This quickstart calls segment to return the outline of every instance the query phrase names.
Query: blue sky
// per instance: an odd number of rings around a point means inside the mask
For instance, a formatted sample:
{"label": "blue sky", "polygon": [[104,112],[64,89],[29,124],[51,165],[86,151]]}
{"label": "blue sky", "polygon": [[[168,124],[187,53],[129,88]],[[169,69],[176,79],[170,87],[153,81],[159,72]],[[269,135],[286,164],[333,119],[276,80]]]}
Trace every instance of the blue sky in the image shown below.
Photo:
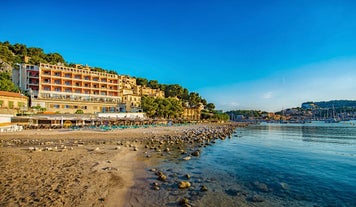
{"label": "blue sky", "polygon": [[214,103],[218,109],[228,110],[235,109],[256,109],[275,111],[285,108],[300,106],[301,102],[342,99],[356,99],[356,2],[343,0],[299,0],[243,1],[179,0],[165,1],[161,0],[139,1],[29,1],[3,0],[1,6],[0,41],[8,41],[42,48],[47,52],[59,52],[67,61],[116,70],[120,74],[124,74],[156,80],[162,83],[177,83],[201,95],[209,101]]}

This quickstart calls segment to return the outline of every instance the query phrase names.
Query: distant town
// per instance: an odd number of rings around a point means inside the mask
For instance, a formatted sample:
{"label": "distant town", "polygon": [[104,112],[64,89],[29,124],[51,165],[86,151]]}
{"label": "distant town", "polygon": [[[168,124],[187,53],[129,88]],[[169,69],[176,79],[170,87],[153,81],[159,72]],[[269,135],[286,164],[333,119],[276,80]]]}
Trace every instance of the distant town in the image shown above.
{"label": "distant town", "polygon": [[238,110],[225,112],[230,115],[230,120],[234,121],[243,122],[261,122],[284,123],[307,123],[313,121],[323,121],[329,123],[334,123],[342,121],[347,121],[351,120],[356,119],[356,101],[344,100],[332,100],[334,101],[312,102],[308,102],[302,103],[300,107],[284,109],[278,112],[268,112],[252,110]]}

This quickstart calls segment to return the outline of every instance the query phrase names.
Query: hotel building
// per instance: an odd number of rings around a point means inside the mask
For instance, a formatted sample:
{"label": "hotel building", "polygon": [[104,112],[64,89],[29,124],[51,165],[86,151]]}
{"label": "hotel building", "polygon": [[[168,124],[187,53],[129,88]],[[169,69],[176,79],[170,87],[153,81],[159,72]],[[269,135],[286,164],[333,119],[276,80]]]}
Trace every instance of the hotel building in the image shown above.
{"label": "hotel building", "polygon": [[87,66],[77,65],[74,67],[69,67],[62,65],[54,65],[41,63],[40,65],[21,64],[18,69],[13,69],[13,81],[23,90],[28,91],[31,97],[30,102],[30,107],[40,106],[50,112],[69,113],[74,113],[78,110],[82,110],[85,113],[110,112],[137,112],[141,111],[141,96],[146,95],[156,97],[164,97],[164,92],[157,89],[153,89],[136,85],[136,79],[128,76],[113,74],[106,72],[98,72]]}

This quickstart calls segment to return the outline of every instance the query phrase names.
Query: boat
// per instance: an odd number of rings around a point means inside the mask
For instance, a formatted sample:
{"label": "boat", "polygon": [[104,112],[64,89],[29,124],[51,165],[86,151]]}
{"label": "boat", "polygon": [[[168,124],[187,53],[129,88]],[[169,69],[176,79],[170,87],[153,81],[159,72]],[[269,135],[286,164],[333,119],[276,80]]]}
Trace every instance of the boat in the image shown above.
{"label": "boat", "polygon": [[331,118],[325,119],[325,123],[339,123],[340,121],[340,119],[335,117],[335,109],[333,104]]}

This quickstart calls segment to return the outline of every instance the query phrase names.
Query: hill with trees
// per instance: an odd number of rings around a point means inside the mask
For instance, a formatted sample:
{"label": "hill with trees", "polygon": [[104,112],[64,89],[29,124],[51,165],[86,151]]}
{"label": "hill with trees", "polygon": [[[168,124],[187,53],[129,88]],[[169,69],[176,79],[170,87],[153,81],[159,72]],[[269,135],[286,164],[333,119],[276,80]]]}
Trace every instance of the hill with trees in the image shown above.
{"label": "hill with trees", "polygon": [[356,101],[354,100],[332,100],[330,101],[311,102],[308,102],[302,103],[302,107],[304,105],[312,105],[312,104],[317,108],[323,108],[325,109],[330,108],[330,109],[334,107],[335,109],[350,108],[356,108]]}
{"label": "hill with trees", "polygon": [[[183,107],[200,107],[201,103],[204,109],[203,112],[206,115],[210,113],[217,115],[218,113],[214,111],[215,107],[214,103],[209,103],[196,92],[192,92],[178,84],[162,84],[155,80],[148,80],[147,78],[136,78],[136,84],[164,91],[165,95],[165,99],[158,99],[154,100],[149,97],[144,97],[142,100],[142,104],[143,108],[148,114],[155,115],[162,117],[175,117],[182,112]],[[7,41],[3,42],[0,42],[0,62],[6,64],[8,68],[16,67],[16,63],[25,63],[25,59],[27,59],[27,63],[37,65],[41,63],[56,64],[60,63],[67,66],[74,67],[75,63],[67,63],[61,54],[57,53],[45,53],[43,49],[35,47],[27,47],[26,45],[17,43],[16,44],[12,44]],[[11,71],[0,68],[0,71],[7,71],[5,72],[0,72],[0,90],[18,92],[19,90],[11,80]],[[117,72],[112,70],[107,70],[97,67],[91,67],[91,71],[106,72],[113,74],[117,74]]]}

